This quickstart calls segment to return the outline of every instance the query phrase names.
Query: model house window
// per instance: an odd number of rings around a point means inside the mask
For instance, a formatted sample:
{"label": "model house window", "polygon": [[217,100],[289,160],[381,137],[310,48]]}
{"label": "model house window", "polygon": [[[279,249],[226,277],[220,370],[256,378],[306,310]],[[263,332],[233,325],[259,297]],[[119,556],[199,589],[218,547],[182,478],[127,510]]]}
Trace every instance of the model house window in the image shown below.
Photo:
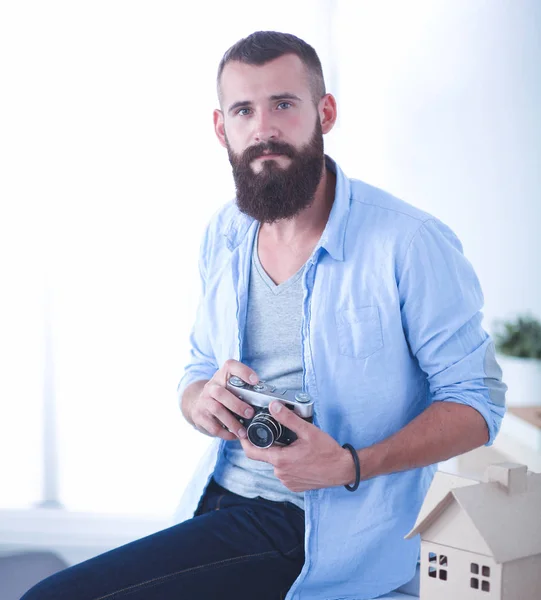
{"label": "model house window", "polygon": [[471,563],[470,570],[472,575],[477,575],[481,572],[483,579],[476,577],[470,577],[470,584],[471,588],[476,589],[480,589],[483,591],[490,592],[490,582],[487,580],[490,576],[490,567],[482,565],[480,570],[479,564],[475,563]]}
{"label": "model house window", "polygon": [[448,567],[448,560],[446,555],[438,555],[430,551],[428,555],[429,566],[428,575],[433,578],[439,578],[440,580],[447,581],[447,570],[441,567]]}

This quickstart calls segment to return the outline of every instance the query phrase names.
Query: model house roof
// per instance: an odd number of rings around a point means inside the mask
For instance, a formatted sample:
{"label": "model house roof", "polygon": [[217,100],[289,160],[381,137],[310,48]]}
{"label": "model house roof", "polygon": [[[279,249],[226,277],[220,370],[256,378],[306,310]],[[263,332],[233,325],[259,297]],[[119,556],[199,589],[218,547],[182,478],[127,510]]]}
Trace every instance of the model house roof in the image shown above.
{"label": "model house roof", "polygon": [[529,473],[526,466],[507,463],[489,466],[485,476],[486,481],[482,482],[437,472],[414,528],[406,537],[411,538],[417,534],[421,534],[440,517],[452,503],[457,503],[470,519],[472,527],[476,528],[492,552],[496,562],[501,563],[529,556],[541,554],[541,474]]}

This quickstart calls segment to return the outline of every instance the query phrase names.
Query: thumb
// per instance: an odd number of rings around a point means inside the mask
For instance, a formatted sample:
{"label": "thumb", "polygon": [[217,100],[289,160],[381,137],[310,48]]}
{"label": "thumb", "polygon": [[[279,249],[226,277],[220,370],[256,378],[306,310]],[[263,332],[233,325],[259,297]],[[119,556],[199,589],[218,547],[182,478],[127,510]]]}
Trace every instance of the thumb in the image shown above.
{"label": "thumb", "polygon": [[292,410],[288,409],[285,405],[278,401],[271,402],[269,407],[271,415],[280,423],[298,435],[297,436],[301,438],[304,432],[308,431],[310,424],[300,417]]}

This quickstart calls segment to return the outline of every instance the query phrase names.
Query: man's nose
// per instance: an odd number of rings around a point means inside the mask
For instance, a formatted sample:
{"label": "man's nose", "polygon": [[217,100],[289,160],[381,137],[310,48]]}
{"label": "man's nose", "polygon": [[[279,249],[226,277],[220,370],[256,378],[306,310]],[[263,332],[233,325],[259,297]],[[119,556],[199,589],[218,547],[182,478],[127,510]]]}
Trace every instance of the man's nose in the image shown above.
{"label": "man's nose", "polygon": [[267,111],[261,111],[256,116],[254,120],[254,141],[257,143],[263,143],[271,140],[275,140],[279,139],[280,135],[272,117]]}

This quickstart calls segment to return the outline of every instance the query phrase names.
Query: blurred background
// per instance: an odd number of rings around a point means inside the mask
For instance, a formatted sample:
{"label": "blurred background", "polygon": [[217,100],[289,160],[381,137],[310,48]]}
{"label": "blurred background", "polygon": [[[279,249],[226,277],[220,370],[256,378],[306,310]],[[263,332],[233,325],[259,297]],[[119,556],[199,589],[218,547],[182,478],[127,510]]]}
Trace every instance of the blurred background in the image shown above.
{"label": "blurred background", "polygon": [[[49,549],[69,565],[166,526],[208,440],[182,421],[175,391],[188,357],[188,338],[199,294],[197,259],[201,235],[208,218],[235,193],[229,163],[213,132],[212,111],[217,105],[214,76],[223,53],[240,38],[263,28],[295,33],[315,47],[322,61],[329,91],[337,97],[339,116],[336,128],[325,138],[326,150],[349,175],[385,189],[441,219],[457,233],[485,291],[484,326],[492,334],[497,321],[526,313],[541,317],[541,2],[535,0],[294,0],[279,4],[116,0],[30,2],[25,0],[0,3],[0,554]],[[518,460],[541,472],[541,431],[535,406],[541,405],[541,361],[524,359],[533,369],[528,377],[540,383],[529,388],[510,387],[509,401],[534,416],[507,415],[497,444],[448,463],[447,468],[477,476],[492,459]]]}

